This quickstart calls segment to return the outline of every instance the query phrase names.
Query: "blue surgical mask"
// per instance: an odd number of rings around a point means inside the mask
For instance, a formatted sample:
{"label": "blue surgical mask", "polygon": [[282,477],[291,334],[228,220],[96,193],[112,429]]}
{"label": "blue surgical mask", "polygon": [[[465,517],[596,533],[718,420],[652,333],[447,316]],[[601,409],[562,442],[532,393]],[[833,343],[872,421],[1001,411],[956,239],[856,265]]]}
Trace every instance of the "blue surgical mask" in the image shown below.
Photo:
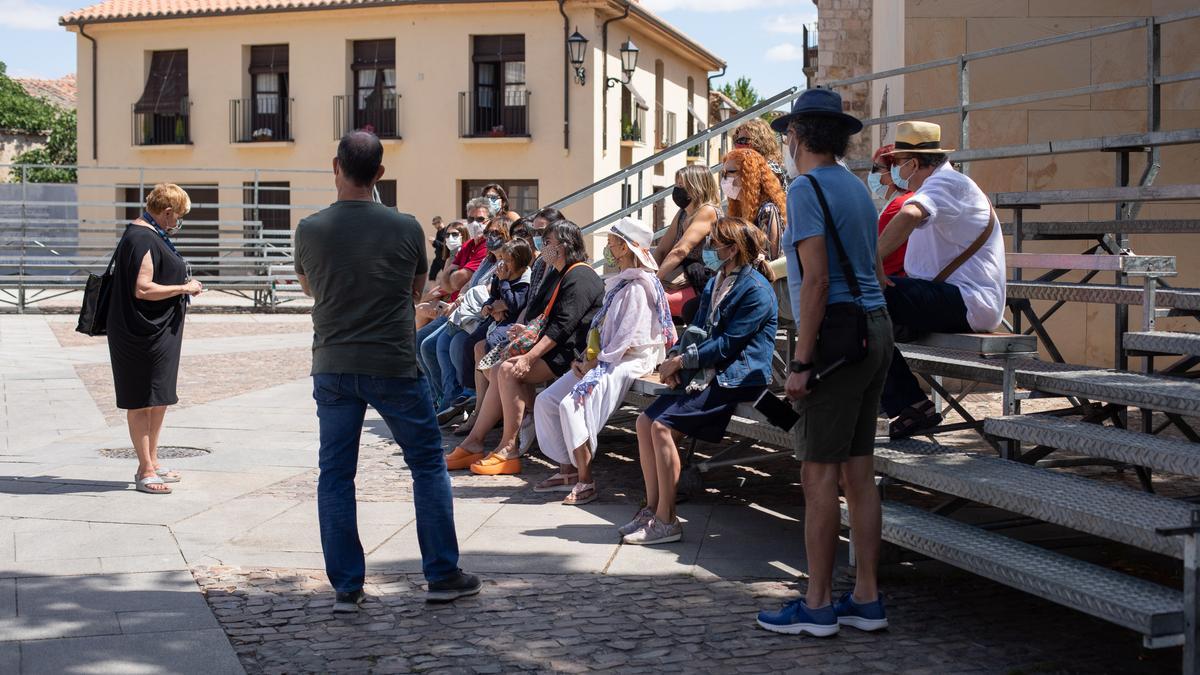
{"label": "blue surgical mask", "polygon": [[867,175],[867,183],[870,190],[873,195],[878,198],[884,198],[887,191],[887,186],[882,183],[880,174],[872,172]]}
{"label": "blue surgical mask", "polygon": [[704,265],[714,271],[718,271],[723,267],[724,263],[720,258],[717,252],[713,249],[706,248],[701,251]]}
{"label": "blue surgical mask", "polygon": [[909,188],[909,180],[901,177],[900,170],[900,164],[894,164],[890,170],[892,181],[896,188],[903,191],[907,191]]}
{"label": "blue surgical mask", "polygon": [[499,197],[493,196],[489,196],[488,199],[492,207],[493,212],[499,213],[502,205],[502,201]]}
{"label": "blue surgical mask", "polygon": [[535,235],[533,238],[533,244],[536,251],[541,251],[543,247],[543,241],[544,241],[543,237],[539,235]]}

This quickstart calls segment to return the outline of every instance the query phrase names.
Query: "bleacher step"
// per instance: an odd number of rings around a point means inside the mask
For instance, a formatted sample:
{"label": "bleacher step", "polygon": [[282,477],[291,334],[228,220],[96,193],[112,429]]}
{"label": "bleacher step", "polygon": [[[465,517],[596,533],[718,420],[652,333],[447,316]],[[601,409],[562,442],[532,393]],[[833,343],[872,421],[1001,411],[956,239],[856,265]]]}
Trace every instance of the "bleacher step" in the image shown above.
{"label": "bleacher step", "polygon": [[[1007,281],[1008,300],[1017,299],[1128,305],[1141,305],[1144,299],[1142,286],[1128,285],[1084,284],[1077,283],[1055,282]],[[1187,311],[1200,311],[1200,289],[1170,288],[1157,289],[1155,296],[1155,302],[1158,307]]]}
{"label": "bleacher step", "polygon": [[[1182,594],[1178,591],[1076,559],[899,503],[884,502],[882,538],[886,541],[995,581],[1153,637],[1171,636],[1183,631]],[[848,511],[842,505],[842,522],[848,525]]]}
{"label": "bleacher step", "polygon": [[1123,345],[1126,350],[1132,353],[1183,355],[1186,356],[1200,356],[1200,333],[1190,333],[1162,331],[1126,332],[1123,339]]}
{"label": "bleacher step", "polygon": [[1190,522],[1192,507],[1186,503],[1069,474],[1060,473],[1008,460],[971,454],[946,452],[939,447],[920,441],[907,441],[876,446],[875,467],[877,471],[903,481],[1048,522],[1177,558],[1183,556],[1181,539],[1159,535],[1154,528],[1182,526]]}
{"label": "bleacher step", "polygon": [[1021,385],[1038,391],[1069,396],[1077,396],[1092,400],[1188,416],[1200,415],[1200,381],[1111,370],[1078,370],[1069,372],[1051,372],[1029,373],[1027,377],[1019,377],[1018,381]]}
{"label": "bleacher step", "polygon": [[1083,454],[1092,457],[1107,459],[1180,475],[1200,477],[1200,443],[1161,437],[1129,430],[1052,417],[1023,415],[994,418],[985,421],[984,430],[991,435]]}

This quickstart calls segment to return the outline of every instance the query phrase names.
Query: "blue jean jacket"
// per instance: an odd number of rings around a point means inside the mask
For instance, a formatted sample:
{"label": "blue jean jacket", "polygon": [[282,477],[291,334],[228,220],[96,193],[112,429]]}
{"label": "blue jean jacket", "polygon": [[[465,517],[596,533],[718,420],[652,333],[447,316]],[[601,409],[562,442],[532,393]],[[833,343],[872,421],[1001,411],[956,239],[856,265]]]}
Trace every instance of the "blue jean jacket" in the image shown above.
{"label": "blue jean jacket", "polygon": [[752,267],[746,266],[741,269],[732,289],[722,301],[710,326],[706,326],[715,287],[715,278],[709,281],[704,290],[692,325],[708,329],[708,339],[698,345],[689,345],[682,353],[682,367],[687,368],[714,368],[717,372],[716,381],[721,387],[765,386],[770,383],[772,375],[771,365],[774,352],[777,327],[778,300],[767,279]]}

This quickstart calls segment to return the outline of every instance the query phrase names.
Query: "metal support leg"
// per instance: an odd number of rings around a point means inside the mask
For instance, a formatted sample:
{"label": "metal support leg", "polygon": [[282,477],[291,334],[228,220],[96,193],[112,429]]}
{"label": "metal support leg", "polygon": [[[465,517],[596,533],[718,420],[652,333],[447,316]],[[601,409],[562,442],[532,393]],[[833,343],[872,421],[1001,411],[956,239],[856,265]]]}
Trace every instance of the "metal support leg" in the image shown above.
{"label": "metal support leg", "polygon": [[[1002,415],[1007,416],[1014,415],[1015,406],[1015,360],[1010,356],[1005,356],[1004,361],[1002,387]],[[1020,454],[1020,442],[1013,439],[1007,439],[1002,449],[1001,456],[1006,459],[1016,459]]]}
{"label": "metal support leg", "polygon": [[1200,675],[1200,653],[1200,626],[1197,615],[1200,610],[1200,536],[1200,510],[1192,510],[1190,524],[1172,528],[1158,528],[1156,533],[1166,536],[1184,536],[1183,604],[1184,626],[1183,636],[1184,640],[1182,672],[1186,675]]}

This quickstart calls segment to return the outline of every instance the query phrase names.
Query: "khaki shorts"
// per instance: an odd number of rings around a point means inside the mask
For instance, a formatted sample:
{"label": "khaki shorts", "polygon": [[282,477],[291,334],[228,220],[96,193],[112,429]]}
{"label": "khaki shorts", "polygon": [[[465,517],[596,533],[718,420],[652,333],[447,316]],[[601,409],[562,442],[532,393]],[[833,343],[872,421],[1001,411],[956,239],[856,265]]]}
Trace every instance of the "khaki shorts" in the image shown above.
{"label": "khaki shorts", "polygon": [[868,354],[862,361],[843,367],[833,373],[795,406],[800,416],[796,427],[799,439],[795,454],[798,460],[825,463],[842,463],[853,457],[873,455],[878,413],[881,395],[894,350],[892,323],[884,307],[867,312]]}

